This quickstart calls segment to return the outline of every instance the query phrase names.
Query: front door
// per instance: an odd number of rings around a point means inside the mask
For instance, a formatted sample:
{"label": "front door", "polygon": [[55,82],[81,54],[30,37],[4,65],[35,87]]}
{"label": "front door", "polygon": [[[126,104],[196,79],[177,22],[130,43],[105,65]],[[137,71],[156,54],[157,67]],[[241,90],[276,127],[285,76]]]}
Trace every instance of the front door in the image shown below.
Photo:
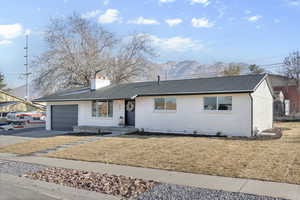
{"label": "front door", "polygon": [[127,100],[129,101],[125,101],[125,125],[128,126],[135,126],[135,101],[133,100]]}

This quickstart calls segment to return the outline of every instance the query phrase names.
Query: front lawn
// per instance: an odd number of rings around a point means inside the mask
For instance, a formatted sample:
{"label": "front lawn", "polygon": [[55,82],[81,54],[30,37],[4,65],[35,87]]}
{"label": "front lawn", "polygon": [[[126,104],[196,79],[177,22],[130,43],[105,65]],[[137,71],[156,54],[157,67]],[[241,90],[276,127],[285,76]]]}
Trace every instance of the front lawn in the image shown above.
{"label": "front lawn", "polygon": [[46,156],[52,157],[117,164],[180,171],[203,174],[257,179],[300,184],[300,123],[279,123],[275,126],[290,128],[290,130],[284,130],[282,138],[275,140],[265,140],[261,141],[255,140],[242,140],[215,138],[185,137],[163,136],[128,136],[107,138],[91,143],[75,146],[62,150],[50,153]]}
{"label": "front lawn", "polygon": [[66,144],[74,142],[81,140],[82,140],[86,137],[76,136],[55,136],[57,137],[43,138],[35,139],[28,141],[20,143],[0,147],[0,153],[4,153],[25,154],[29,154],[35,152],[42,151],[47,149],[54,148],[60,145]]}

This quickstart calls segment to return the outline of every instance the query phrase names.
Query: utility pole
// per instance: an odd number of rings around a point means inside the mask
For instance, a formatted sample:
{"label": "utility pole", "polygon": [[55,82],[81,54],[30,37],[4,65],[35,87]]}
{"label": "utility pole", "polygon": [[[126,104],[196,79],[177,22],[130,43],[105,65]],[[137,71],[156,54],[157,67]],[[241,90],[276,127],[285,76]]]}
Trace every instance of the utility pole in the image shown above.
{"label": "utility pole", "polygon": [[26,68],[26,71],[24,75],[25,75],[26,81],[26,94],[25,99],[28,100],[29,98],[29,77],[31,73],[29,73],[29,69],[28,56],[28,34],[26,34],[26,43],[24,48],[25,52],[25,64],[24,64]]}

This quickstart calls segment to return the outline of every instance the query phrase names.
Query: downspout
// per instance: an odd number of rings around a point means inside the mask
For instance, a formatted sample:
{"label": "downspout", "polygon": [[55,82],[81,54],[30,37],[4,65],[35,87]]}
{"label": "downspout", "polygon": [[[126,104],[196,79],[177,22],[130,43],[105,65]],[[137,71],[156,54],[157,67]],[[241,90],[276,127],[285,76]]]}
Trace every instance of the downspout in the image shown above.
{"label": "downspout", "polygon": [[251,120],[251,137],[253,137],[253,98],[251,94],[252,93],[248,93],[250,97],[250,106],[251,112],[250,110],[251,117],[250,122]]}

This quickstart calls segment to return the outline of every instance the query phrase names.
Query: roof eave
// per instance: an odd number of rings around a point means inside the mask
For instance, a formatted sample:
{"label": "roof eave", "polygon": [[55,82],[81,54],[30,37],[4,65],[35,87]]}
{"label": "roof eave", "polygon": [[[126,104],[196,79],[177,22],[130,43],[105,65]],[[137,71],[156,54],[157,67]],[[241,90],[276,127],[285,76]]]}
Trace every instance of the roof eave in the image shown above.
{"label": "roof eave", "polygon": [[135,99],[136,97],[149,96],[160,96],[181,95],[198,95],[217,94],[221,94],[240,93],[251,93],[255,91],[253,90],[239,90],[235,91],[215,91],[197,92],[193,92],[169,93],[152,93],[135,95],[131,97],[127,97],[111,98],[85,98],[67,99],[37,99],[32,102],[53,102],[72,101],[83,101],[102,100],[118,100]]}

